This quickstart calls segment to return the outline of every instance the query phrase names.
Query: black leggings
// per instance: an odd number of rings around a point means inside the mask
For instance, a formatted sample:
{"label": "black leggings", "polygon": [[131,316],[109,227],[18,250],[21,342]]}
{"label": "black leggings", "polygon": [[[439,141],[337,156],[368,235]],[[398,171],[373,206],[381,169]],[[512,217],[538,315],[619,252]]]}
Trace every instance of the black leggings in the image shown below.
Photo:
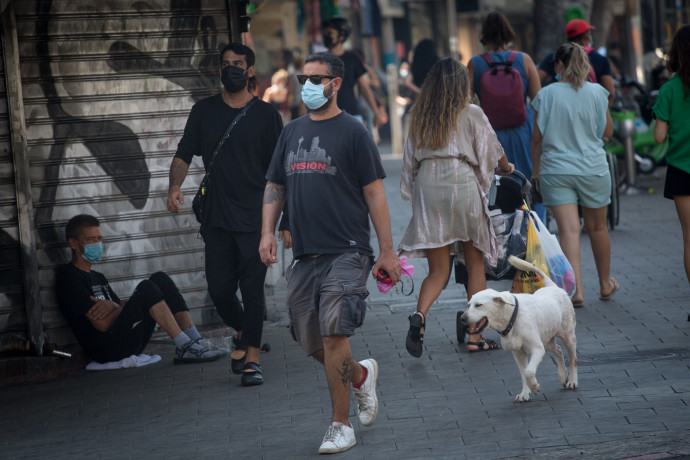
{"label": "black leggings", "polygon": [[[231,232],[220,228],[205,228],[202,233],[205,244],[205,257],[206,275],[209,293],[223,322],[237,331],[242,331],[242,344],[258,348],[261,346],[265,305],[264,285],[267,268],[262,262],[258,250],[260,237],[260,233]],[[242,303],[237,296],[238,286],[242,296]]]}
{"label": "black leggings", "polygon": [[91,353],[98,362],[118,361],[133,354],[141,354],[148,343],[155,327],[156,323],[149,312],[150,308],[161,301],[165,301],[173,315],[179,312],[188,311],[188,307],[177,287],[167,274],[160,272],[156,272],[147,280],[140,282],[113,325],[108,332],[111,338],[111,343],[107,350],[101,352]]}

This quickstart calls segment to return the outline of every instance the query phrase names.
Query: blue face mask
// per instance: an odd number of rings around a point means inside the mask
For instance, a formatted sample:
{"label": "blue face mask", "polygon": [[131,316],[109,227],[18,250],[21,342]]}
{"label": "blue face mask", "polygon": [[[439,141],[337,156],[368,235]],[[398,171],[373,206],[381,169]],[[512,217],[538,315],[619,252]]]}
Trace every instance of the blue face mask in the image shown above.
{"label": "blue face mask", "polygon": [[555,79],[557,82],[561,81],[562,77],[560,73],[558,73],[557,75],[556,73]]}
{"label": "blue face mask", "polygon": [[323,93],[326,86],[333,82],[333,80],[326,85],[322,84],[318,85],[313,84],[311,81],[307,80],[304,85],[301,92],[302,99],[307,107],[312,110],[320,109],[326,103],[330,97],[325,97]]}
{"label": "blue face mask", "polygon": [[102,242],[95,243],[84,245],[84,252],[81,256],[90,263],[96,263],[101,257],[103,253],[103,247]]}

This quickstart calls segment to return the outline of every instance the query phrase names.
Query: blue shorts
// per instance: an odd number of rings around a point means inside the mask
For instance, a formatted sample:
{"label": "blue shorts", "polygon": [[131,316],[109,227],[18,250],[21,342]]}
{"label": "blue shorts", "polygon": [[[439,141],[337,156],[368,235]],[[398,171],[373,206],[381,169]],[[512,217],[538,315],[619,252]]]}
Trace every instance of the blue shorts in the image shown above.
{"label": "blue shorts", "polygon": [[540,188],[544,206],[555,206],[567,204],[577,204],[587,208],[598,209],[607,206],[611,200],[611,187],[612,187],[610,175],[596,176],[564,175],[545,174],[539,176],[540,182]]}

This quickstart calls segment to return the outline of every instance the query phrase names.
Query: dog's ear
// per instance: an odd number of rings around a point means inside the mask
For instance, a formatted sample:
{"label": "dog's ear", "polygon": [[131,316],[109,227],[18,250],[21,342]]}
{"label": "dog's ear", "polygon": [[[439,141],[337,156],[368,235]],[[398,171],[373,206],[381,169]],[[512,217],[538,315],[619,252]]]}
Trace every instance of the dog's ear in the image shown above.
{"label": "dog's ear", "polygon": [[509,293],[505,292],[500,292],[502,293],[498,293],[498,295],[493,298],[493,301],[500,304],[505,304],[513,306],[515,305],[514,297]]}

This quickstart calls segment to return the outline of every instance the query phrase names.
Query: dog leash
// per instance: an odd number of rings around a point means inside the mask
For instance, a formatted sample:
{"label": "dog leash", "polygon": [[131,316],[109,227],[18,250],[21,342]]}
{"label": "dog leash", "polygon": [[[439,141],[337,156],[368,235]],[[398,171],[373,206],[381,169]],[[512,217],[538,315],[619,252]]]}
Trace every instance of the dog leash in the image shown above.
{"label": "dog leash", "polygon": [[515,306],[510,320],[505,330],[499,332],[500,335],[505,336],[511,331],[516,319],[519,307],[519,304],[517,299],[516,296],[513,296],[515,301]]}

